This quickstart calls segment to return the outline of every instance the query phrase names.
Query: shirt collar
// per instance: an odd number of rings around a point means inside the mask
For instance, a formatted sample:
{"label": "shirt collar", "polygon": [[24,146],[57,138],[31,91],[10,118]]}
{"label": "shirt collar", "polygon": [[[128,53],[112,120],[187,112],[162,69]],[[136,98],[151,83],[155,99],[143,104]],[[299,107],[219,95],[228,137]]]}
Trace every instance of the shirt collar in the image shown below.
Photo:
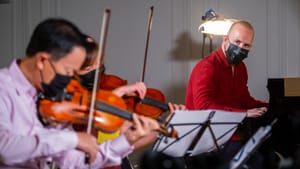
{"label": "shirt collar", "polygon": [[34,87],[28,80],[23,73],[17,63],[17,60],[14,60],[9,67],[8,72],[9,70],[10,77],[13,79],[11,79],[14,83],[16,85],[16,89],[18,93],[26,93],[30,96],[34,98],[35,98],[37,94],[37,90]]}
{"label": "shirt collar", "polygon": [[222,47],[219,47],[217,50],[218,55],[221,60],[225,65],[227,67],[231,67],[231,66],[228,61],[222,49]]}

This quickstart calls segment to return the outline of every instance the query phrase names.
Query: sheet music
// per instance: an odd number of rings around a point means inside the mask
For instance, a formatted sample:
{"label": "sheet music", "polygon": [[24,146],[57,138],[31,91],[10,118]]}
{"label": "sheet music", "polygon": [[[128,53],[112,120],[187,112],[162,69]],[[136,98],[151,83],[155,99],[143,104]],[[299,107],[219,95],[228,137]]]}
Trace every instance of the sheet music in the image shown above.
{"label": "sheet music", "polygon": [[[153,151],[159,151],[173,157],[181,157],[187,154],[191,156],[206,152],[211,152],[217,148],[214,142],[213,138],[212,133],[214,134],[218,145],[223,145],[232,136],[236,129],[238,124],[245,118],[246,114],[245,112],[231,112],[219,110],[197,110],[189,111],[177,110],[174,114],[170,120],[169,119],[168,125],[173,126],[178,133],[179,138],[168,138],[161,135],[156,141],[153,148]],[[194,145],[192,150],[188,150],[194,139],[206,120],[213,111],[215,113],[210,120],[210,125],[209,125],[213,132],[210,132],[209,128],[206,129],[201,137],[195,145]]]}

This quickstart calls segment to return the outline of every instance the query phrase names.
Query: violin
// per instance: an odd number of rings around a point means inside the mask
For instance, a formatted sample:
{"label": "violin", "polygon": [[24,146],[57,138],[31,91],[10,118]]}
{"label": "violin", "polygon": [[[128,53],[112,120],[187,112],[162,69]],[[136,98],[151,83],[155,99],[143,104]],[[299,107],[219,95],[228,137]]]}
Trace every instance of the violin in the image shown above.
{"label": "violin", "polygon": [[[165,103],[165,96],[159,90],[152,88],[147,88],[146,94],[145,98],[141,99],[135,96],[127,96],[123,97],[124,100],[127,106],[128,110],[145,116],[153,118],[157,118],[161,116],[162,112],[168,111],[169,109],[168,105]],[[111,91],[121,86],[127,85],[127,80],[125,80],[115,75],[103,73],[101,77],[99,85],[101,89],[105,90],[109,90]]]}
{"label": "violin", "polygon": [[[157,89],[153,88],[147,88],[146,97],[136,104],[133,111],[136,112],[141,112],[147,116],[154,118],[157,118],[162,115],[162,113],[169,109],[168,105],[166,104],[165,103],[165,97],[163,93]],[[153,11],[154,7],[152,5],[150,8],[148,22],[148,27],[146,35],[146,43],[144,57],[144,61],[142,69],[141,77],[141,81],[144,82],[145,76],[147,58],[149,42],[149,39],[152,25]]]}
{"label": "violin", "polygon": [[115,75],[109,74],[107,74],[103,72],[103,73],[100,80],[99,84],[101,89],[108,90],[112,91],[113,90],[121,86],[128,85],[127,80],[125,80]]}
{"label": "violin", "polygon": [[134,97],[134,103],[135,103],[132,109],[132,111],[138,113],[136,114],[141,114],[155,119],[159,118],[162,114],[162,113],[167,111],[169,110],[169,106],[165,103],[165,97],[162,92],[161,93],[158,89],[152,88],[147,88],[146,95],[147,96],[142,99],[138,98],[139,97]]}
{"label": "violin", "polygon": [[[101,76],[101,78],[99,82],[99,88],[104,89],[102,90],[107,90],[111,91],[121,86],[124,86],[128,84],[127,82],[128,81],[123,79],[118,76],[111,74],[106,74],[104,71]],[[135,100],[131,99],[128,99],[124,98],[128,110],[133,110],[135,105]],[[136,112],[137,114],[141,114],[140,112]]]}
{"label": "violin", "polygon": [[[89,106],[91,98],[91,92],[82,87],[78,81],[74,79],[72,79],[66,88],[62,95],[60,93],[60,97],[56,97],[55,100],[46,98],[41,99],[38,101],[38,105],[39,111],[44,120],[48,123],[56,124],[59,123],[86,125],[88,121],[88,111],[83,112],[83,111],[64,112],[66,106],[71,105],[69,104],[74,104],[82,106]],[[97,110],[94,114],[98,116],[94,116],[93,123],[96,128],[110,133],[115,131],[124,123],[124,119],[114,115],[107,113],[100,113]],[[101,100],[105,102],[109,102],[114,105],[121,109],[126,110],[126,104],[122,101],[117,96],[110,92],[103,90],[97,90],[97,100]]]}
{"label": "violin", "polygon": [[[165,97],[163,93],[157,89],[151,88],[147,88],[146,95],[147,96],[143,99],[139,99],[141,98],[131,96],[129,97],[124,97],[127,107],[128,110],[145,116],[157,119],[161,116],[163,112],[165,112],[169,110],[169,106],[165,103]],[[101,89],[110,90],[112,90],[118,87],[125,85],[127,85],[127,80],[125,80],[115,75],[110,75],[106,74],[103,72],[99,85]],[[152,23],[153,11],[153,6],[151,6],[150,9],[148,28],[147,34],[145,56],[144,60],[142,76],[141,81],[144,81],[145,72],[149,39],[150,31]]]}
{"label": "violin", "polygon": [[[45,98],[38,100],[38,108],[39,112],[43,119],[49,122],[60,123],[85,124],[89,123],[88,122],[88,111],[79,111],[65,112],[65,107],[71,104],[82,105],[88,107],[90,103],[90,99],[91,95],[89,91],[80,86],[79,82],[75,80],[71,80],[64,93],[60,94],[60,98],[56,97],[57,100],[53,100]],[[125,119],[126,120],[132,121],[132,113],[127,111],[126,105],[123,99],[114,94],[110,91],[102,90],[98,90],[95,105],[95,109],[93,121],[94,127],[102,131],[110,133],[117,131],[122,125]],[[177,137],[177,133],[171,126],[171,130],[168,131],[164,125],[160,125],[158,132],[168,137]]]}

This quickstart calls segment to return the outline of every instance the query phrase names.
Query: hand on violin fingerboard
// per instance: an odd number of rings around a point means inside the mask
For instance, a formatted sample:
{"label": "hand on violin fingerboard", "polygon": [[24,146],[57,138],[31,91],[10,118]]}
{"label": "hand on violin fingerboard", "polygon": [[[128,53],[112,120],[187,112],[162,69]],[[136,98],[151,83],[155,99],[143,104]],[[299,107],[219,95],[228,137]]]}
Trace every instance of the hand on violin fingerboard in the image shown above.
{"label": "hand on violin fingerboard", "polygon": [[169,102],[168,104],[170,112],[170,113],[174,113],[175,110],[186,110],[186,109],[185,105],[181,104],[176,104]]}
{"label": "hand on violin fingerboard", "polygon": [[151,134],[153,134],[154,131],[159,129],[160,127],[159,123],[155,120],[147,117],[135,114],[133,114],[133,118],[132,122],[130,126],[124,133],[125,136],[128,142],[132,145],[140,139],[147,136]]}
{"label": "hand on violin fingerboard", "polygon": [[177,104],[171,103],[169,102],[168,104],[170,113],[169,114],[166,118],[165,121],[168,121],[169,119],[175,111],[176,110],[187,110],[185,105],[181,104]]}

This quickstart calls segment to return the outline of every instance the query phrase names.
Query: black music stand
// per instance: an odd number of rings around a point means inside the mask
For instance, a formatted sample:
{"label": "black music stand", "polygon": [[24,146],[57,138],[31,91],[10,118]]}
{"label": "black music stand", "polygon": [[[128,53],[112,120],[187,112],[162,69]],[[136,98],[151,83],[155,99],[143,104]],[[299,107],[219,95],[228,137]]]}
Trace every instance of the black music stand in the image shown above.
{"label": "black music stand", "polygon": [[251,156],[267,138],[271,135],[271,131],[273,126],[277,121],[277,119],[275,119],[268,125],[260,127],[250,138],[247,142],[236,154],[230,162],[229,167],[230,165],[230,169],[236,169],[244,165]]}
{"label": "black music stand", "polygon": [[181,157],[194,156],[203,153],[211,152],[217,150],[219,150],[221,145],[228,141],[235,131],[240,123],[246,116],[246,112],[231,112],[219,110],[186,111],[176,111],[170,119],[167,124],[167,128],[170,127],[174,128],[178,133],[179,138],[169,138],[160,134],[153,147],[152,151],[155,151],[163,153],[173,157]]}

